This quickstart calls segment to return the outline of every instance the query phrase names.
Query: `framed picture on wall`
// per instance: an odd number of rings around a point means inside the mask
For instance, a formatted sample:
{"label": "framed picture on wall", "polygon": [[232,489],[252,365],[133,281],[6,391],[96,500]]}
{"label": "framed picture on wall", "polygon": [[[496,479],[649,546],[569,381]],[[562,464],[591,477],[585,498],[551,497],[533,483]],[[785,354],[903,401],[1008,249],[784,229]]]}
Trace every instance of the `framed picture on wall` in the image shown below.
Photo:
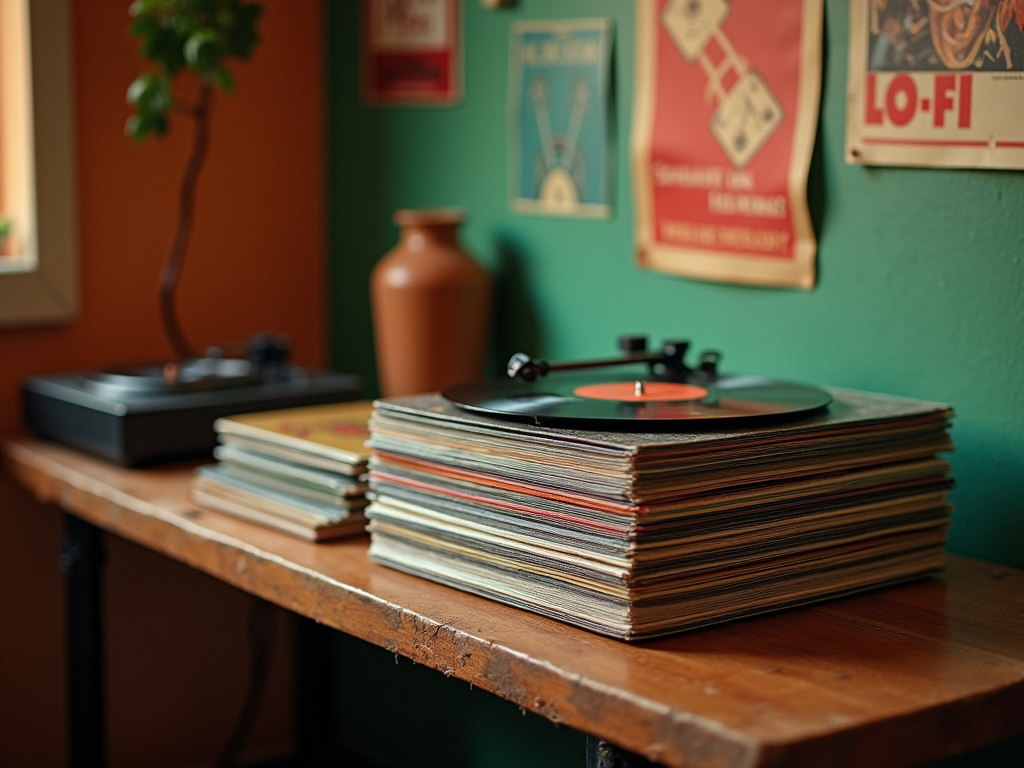
{"label": "framed picture on wall", "polygon": [[361,0],[361,89],[364,100],[369,104],[404,106],[414,105],[451,106],[460,102],[462,93],[461,5],[459,0]]}
{"label": "framed picture on wall", "polygon": [[604,219],[612,214],[611,79],[611,59],[614,25],[609,18],[537,21],[515,23],[511,30],[509,110],[511,205],[514,212]]}

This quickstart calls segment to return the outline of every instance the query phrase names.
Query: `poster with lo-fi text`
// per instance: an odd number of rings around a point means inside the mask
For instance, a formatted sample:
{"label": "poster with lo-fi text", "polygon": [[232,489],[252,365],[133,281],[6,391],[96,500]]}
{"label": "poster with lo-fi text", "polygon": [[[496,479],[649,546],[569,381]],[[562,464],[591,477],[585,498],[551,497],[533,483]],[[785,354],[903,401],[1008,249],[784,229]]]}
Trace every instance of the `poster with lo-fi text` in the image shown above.
{"label": "poster with lo-fi text", "polygon": [[851,163],[886,165],[1024,169],[1024,0],[851,0],[846,159]]}

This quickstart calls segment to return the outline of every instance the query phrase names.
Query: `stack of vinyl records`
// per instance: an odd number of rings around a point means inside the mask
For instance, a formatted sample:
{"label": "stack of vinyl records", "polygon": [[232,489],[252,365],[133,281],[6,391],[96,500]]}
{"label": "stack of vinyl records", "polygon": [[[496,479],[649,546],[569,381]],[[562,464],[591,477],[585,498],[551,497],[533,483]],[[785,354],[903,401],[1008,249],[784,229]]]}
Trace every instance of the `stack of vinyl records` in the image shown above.
{"label": "stack of vinyl records", "polygon": [[373,404],[363,401],[281,410],[223,418],[213,424],[220,440],[214,454],[219,463],[198,468],[192,484],[192,498],[197,504],[309,540],[317,541],[362,532],[365,528],[367,450],[363,447],[368,435],[367,423]]}
{"label": "stack of vinyl records", "polygon": [[[675,431],[639,431],[633,423],[625,431],[530,424],[514,400],[495,397],[496,408],[509,407],[511,420],[468,410],[437,394],[379,400],[370,422],[370,556],[382,564],[618,638],[639,640],[917,578],[941,569],[949,514],[949,464],[935,454],[953,450],[948,431],[952,410],[941,404],[839,389],[827,389],[828,409],[785,421],[748,419],[737,427],[714,421]],[[551,393],[532,402],[558,401]]]}

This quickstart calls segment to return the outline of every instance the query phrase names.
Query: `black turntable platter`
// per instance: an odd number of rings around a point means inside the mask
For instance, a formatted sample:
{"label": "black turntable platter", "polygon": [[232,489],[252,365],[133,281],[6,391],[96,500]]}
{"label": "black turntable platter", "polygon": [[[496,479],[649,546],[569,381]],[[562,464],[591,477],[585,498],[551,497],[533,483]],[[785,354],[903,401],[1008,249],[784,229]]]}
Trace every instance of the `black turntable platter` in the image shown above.
{"label": "black turntable platter", "polygon": [[250,361],[242,359],[204,357],[172,362],[117,366],[91,372],[83,376],[83,386],[101,396],[118,397],[148,397],[192,391],[207,391],[254,384],[261,380]]}
{"label": "black turntable platter", "polygon": [[553,374],[533,383],[516,379],[485,381],[453,386],[442,393],[445,398],[466,410],[491,416],[561,426],[602,426],[621,429],[642,429],[659,425],[679,427],[713,422],[774,419],[804,415],[827,407],[833,399],[828,393],[815,387],[757,376],[725,375],[705,380],[699,376],[673,381],[617,374],[586,375],[576,373]]}

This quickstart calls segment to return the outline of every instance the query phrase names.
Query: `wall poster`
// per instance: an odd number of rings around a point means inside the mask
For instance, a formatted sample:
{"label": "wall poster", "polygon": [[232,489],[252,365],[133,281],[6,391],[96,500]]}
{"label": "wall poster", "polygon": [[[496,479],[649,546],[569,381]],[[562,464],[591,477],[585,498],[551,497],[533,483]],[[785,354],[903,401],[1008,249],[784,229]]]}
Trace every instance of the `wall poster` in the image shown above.
{"label": "wall poster", "polygon": [[577,19],[573,20],[518,22],[511,29],[509,101],[511,208],[517,212],[576,217],[609,217],[612,212],[612,195],[610,125],[611,54],[614,30],[611,19]]}
{"label": "wall poster", "polygon": [[846,155],[848,163],[1022,169],[1024,165],[1024,0],[851,0],[851,9]]}
{"label": "wall poster", "polygon": [[455,105],[461,100],[462,80],[460,0],[361,0],[361,74],[363,99],[368,103],[378,105]]}
{"label": "wall poster", "polygon": [[815,136],[821,84],[823,0],[638,0],[637,93],[632,146],[636,208],[638,261],[641,266],[688,277],[726,282],[809,288],[814,286],[816,245],[806,199],[806,179]]}

